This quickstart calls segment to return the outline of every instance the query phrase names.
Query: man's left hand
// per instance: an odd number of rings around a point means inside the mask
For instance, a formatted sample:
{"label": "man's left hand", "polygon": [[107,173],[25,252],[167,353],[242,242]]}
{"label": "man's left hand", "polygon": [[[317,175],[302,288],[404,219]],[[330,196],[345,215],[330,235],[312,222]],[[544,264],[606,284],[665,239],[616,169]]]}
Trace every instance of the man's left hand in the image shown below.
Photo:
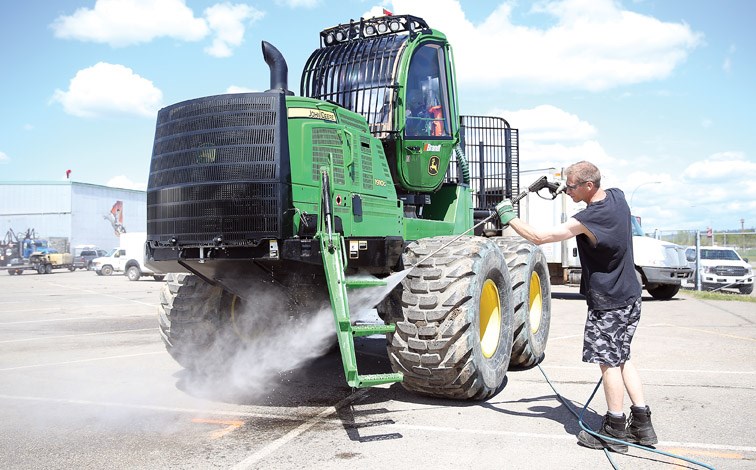
{"label": "man's left hand", "polygon": [[501,222],[503,226],[507,226],[514,218],[518,218],[510,199],[505,199],[496,205],[496,211]]}

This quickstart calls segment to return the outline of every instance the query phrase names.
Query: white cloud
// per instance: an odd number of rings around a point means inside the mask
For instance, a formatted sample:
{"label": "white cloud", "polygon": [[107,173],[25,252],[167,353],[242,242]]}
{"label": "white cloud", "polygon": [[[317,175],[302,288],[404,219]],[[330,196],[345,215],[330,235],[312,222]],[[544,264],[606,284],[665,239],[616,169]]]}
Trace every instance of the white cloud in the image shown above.
{"label": "white cloud", "polygon": [[232,55],[232,47],[237,47],[243,42],[245,30],[245,21],[253,22],[262,18],[264,13],[250,6],[243,4],[234,4],[225,3],[214,5],[206,9],[204,12],[209,27],[215,35],[211,45],[205,48],[205,52],[214,57],[224,58]]}
{"label": "white cloud", "polygon": [[276,0],[276,4],[286,6],[293,9],[298,8],[302,8],[311,9],[319,5],[322,2],[319,0]]}
{"label": "white cloud", "polygon": [[158,37],[168,37],[186,41],[197,41],[203,39],[208,33],[208,27],[204,19],[194,17],[193,11],[186,5],[184,0],[97,0],[93,9],[79,8],[71,16],[60,16],[51,25],[57,38],[105,43],[117,47],[149,42]]}
{"label": "white cloud", "polygon": [[541,105],[534,108],[511,111],[496,109],[489,111],[488,115],[505,117],[509,123],[518,123],[515,127],[519,129],[519,139],[520,153],[527,156],[527,163],[521,162],[521,170],[553,167],[559,169],[581,160],[587,160],[599,165],[610,160],[606,152],[596,139],[597,131],[594,126],[574,115],[552,105]]}
{"label": "white cloud", "polygon": [[101,62],[93,66],[79,71],[70,81],[68,91],[55,90],[52,100],[61,103],[66,113],[81,117],[97,117],[111,115],[132,115],[153,117],[159,108],[162,100],[162,92],[154,86],[152,82],[136,74],[130,69],[122,65]]}
{"label": "white cloud", "polygon": [[114,47],[121,47],[149,42],[158,38],[165,37],[185,41],[199,41],[212,34],[212,43],[205,48],[205,52],[214,57],[228,57],[232,55],[232,49],[242,44],[247,23],[256,21],[264,16],[263,12],[245,4],[218,3],[205,9],[203,17],[195,17],[193,10],[186,5],[185,0],[97,0],[93,8],[79,8],[71,15],[58,17],[51,25],[56,37],[60,38],[109,44]]}
{"label": "white cloud", "polygon": [[[599,91],[619,86],[666,78],[703,39],[685,23],[670,23],[622,9],[614,0],[584,0],[546,1],[537,3],[530,13],[534,15],[547,15],[554,24],[541,28],[514,24],[512,18],[513,2],[501,3],[481,24],[474,24],[467,19],[458,0],[394,0],[389,3],[395,14],[412,13],[422,17],[433,27],[445,32],[454,48],[459,81],[488,85],[505,82],[520,89],[538,91],[573,89]],[[377,12],[379,7],[374,7],[369,12]]]}
{"label": "white cloud", "polygon": [[[602,186],[622,188],[634,214],[642,216],[645,230],[651,232],[655,229],[664,230],[703,229],[709,225],[723,230],[738,227],[740,218],[745,218],[747,224],[756,225],[756,181],[751,175],[756,174],[756,162],[749,160],[743,152],[721,152],[683,166],[677,166],[671,156],[657,156],[637,155],[630,161],[608,154],[601,144],[598,130],[590,123],[576,115],[554,106],[542,105],[534,108],[511,111],[495,109],[486,114],[504,117],[519,130],[520,156],[528,156],[520,161],[520,172],[554,167],[557,171],[577,161],[587,160],[596,164],[602,172]],[[521,176],[521,185],[529,184],[528,176]]]}
{"label": "white cloud", "polygon": [[0,152],[0,164],[8,163],[10,161],[10,157],[5,153],[1,151]]}
{"label": "white cloud", "polygon": [[742,152],[723,152],[712,155],[706,159],[694,162],[685,169],[683,173],[684,179],[692,184],[707,183],[727,183],[740,180],[745,175],[752,175],[756,174],[756,162],[748,161]]}
{"label": "white cloud", "polygon": [[229,94],[244,93],[251,93],[258,92],[261,90],[258,90],[242,86],[232,85],[226,89],[225,93]]}
{"label": "white cloud", "polygon": [[728,49],[727,55],[726,56],[723,62],[722,68],[725,73],[729,74],[732,70],[732,57],[736,51],[736,47],[733,43]]}
{"label": "white cloud", "polygon": [[123,175],[119,175],[112,178],[107,181],[106,186],[111,187],[128,189],[139,190],[144,190],[148,189],[146,183],[136,183],[130,180],[127,176]]}

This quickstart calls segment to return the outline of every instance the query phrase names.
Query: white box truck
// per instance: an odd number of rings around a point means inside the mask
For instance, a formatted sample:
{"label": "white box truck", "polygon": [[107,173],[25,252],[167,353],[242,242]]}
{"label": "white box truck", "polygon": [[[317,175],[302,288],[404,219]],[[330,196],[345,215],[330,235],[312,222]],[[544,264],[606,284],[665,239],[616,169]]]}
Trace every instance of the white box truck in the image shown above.
{"label": "white box truck", "polygon": [[[643,287],[653,298],[662,300],[674,297],[679,291],[682,281],[690,279],[694,272],[688,265],[685,255],[685,248],[676,244],[645,236],[638,220],[633,216],[633,247],[635,268],[639,281]],[[538,228],[545,228],[560,224],[576,213],[584,208],[584,204],[575,204],[567,194],[560,194],[556,200],[545,199],[536,194],[530,193],[520,203],[520,217]],[[576,242],[574,238],[565,241],[541,245],[548,262],[552,284],[579,283],[581,271]],[[551,181],[561,179],[561,172],[542,171],[528,172],[528,181],[546,175]]]}
{"label": "white box truck", "polygon": [[92,262],[95,272],[99,275],[110,275],[114,272],[122,272],[132,281],[137,281],[143,276],[151,276],[156,280],[161,282],[164,278],[164,273],[155,272],[144,264],[145,256],[146,231],[120,234],[120,244],[118,248],[113,250],[107,257],[96,258]]}

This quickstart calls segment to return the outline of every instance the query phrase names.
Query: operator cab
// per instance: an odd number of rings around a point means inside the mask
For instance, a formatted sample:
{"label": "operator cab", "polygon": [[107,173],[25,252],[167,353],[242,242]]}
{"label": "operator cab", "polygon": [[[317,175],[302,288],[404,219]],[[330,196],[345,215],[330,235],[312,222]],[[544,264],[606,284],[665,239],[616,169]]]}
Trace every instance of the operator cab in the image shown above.
{"label": "operator cab", "polygon": [[429,203],[431,194],[441,188],[454,147],[459,141],[459,123],[450,46],[443,34],[428,27],[424,20],[410,15],[398,15],[359,20],[329,28],[321,32],[321,47],[313,52],[304,67],[301,83],[301,95],[333,102],[365,117],[372,135],[381,140],[399,196],[407,205],[418,206]]}

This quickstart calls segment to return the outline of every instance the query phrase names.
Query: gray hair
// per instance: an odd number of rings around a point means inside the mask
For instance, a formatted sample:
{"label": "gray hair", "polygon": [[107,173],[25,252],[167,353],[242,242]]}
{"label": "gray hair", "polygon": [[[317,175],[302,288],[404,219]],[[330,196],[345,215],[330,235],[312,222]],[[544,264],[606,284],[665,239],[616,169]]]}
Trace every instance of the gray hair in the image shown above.
{"label": "gray hair", "polygon": [[585,161],[582,161],[575,163],[566,168],[565,173],[565,177],[573,176],[577,183],[592,182],[598,188],[600,187],[601,175],[599,169],[592,163]]}

